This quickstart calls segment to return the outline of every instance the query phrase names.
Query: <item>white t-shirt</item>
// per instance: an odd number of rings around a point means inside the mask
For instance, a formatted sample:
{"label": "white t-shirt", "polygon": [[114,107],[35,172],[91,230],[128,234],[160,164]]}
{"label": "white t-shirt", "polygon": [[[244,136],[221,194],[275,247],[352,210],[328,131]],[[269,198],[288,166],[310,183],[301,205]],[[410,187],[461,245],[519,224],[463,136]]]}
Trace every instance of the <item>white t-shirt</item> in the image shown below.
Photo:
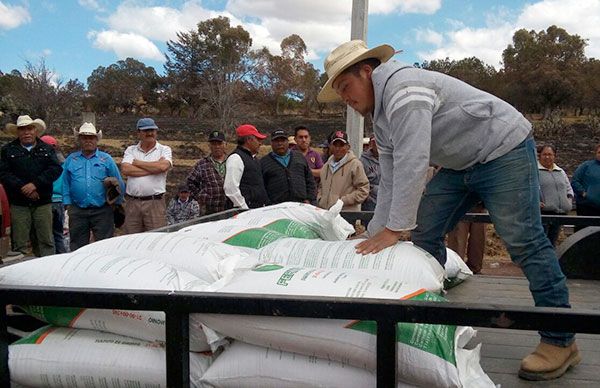
{"label": "white t-shirt", "polygon": [[[166,189],[166,182],[167,172],[162,173],[138,177],[128,177],[126,187],[126,194],[137,197],[155,195],[165,193]],[[156,142],[155,146],[150,151],[146,152],[140,147],[140,143],[128,147],[125,151],[122,163],[126,163],[133,164],[134,159],[150,162],[159,161],[161,157],[169,161],[172,167],[172,151],[170,147]]]}

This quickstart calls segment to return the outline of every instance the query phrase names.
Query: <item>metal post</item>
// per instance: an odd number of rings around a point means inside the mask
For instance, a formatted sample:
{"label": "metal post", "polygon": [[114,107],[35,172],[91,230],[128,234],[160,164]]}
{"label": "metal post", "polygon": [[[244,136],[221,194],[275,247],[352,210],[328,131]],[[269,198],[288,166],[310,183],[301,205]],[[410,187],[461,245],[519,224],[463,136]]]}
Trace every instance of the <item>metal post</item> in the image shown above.
{"label": "metal post", "polygon": [[[346,130],[348,134],[349,141],[352,150],[358,158],[362,152],[362,142],[364,134],[364,118],[357,112],[349,106],[347,106],[347,115]],[[351,40],[360,39],[366,42],[367,36],[368,2],[368,0],[353,0],[352,7],[351,34]]]}
{"label": "metal post", "polygon": [[171,311],[166,313],[166,363],[167,387],[180,387],[184,388],[190,386],[189,349],[189,313],[184,313]]}
{"label": "metal post", "polygon": [[10,387],[10,380],[8,358],[9,345],[9,341],[7,329],[7,321],[6,306],[4,303],[0,303],[0,371],[0,387]]}
{"label": "metal post", "polygon": [[396,387],[396,368],[397,364],[396,341],[396,323],[389,320],[385,320],[381,321],[377,321],[377,363],[376,367],[377,371],[377,388],[388,387]]}

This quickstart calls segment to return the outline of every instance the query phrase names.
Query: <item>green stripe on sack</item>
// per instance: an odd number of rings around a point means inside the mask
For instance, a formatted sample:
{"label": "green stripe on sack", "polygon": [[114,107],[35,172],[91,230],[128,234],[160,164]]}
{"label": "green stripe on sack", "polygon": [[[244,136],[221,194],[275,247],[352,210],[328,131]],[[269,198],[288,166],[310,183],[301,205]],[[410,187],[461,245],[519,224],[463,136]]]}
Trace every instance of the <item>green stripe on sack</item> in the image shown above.
{"label": "green stripe on sack", "polygon": [[43,327],[38,329],[31,333],[27,336],[20,339],[11,344],[13,345],[34,344],[35,344],[39,341],[38,340],[48,332],[54,329],[52,326],[45,326]]}
{"label": "green stripe on sack", "polygon": [[[456,326],[450,325],[444,325],[413,323],[398,323],[397,327],[396,338],[397,342],[410,346],[435,355],[456,366],[455,345],[455,338]],[[377,326],[375,321],[358,321],[346,327],[373,335],[377,335]],[[411,300],[432,301],[437,302],[446,300],[444,298],[436,294],[427,291],[409,299]]]}
{"label": "green stripe on sack", "polygon": [[224,243],[235,246],[238,246],[259,249],[277,240],[288,237],[281,233],[264,228],[251,228],[243,231],[225,240]]}
{"label": "green stripe on sack", "polygon": [[319,239],[320,237],[318,233],[314,229],[307,225],[290,219],[281,219],[273,222],[269,224],[264,226],[264,228],[278,232],[284,234],[285,236],[306,239]]}
{"label": "green stripe on sack", "polygon": [[57,326],[66,327],[70,327],[73,320],[85,310],[84,308],[62,307],[34,306],[21,306],[22,309],[30,315],[40,320]]}

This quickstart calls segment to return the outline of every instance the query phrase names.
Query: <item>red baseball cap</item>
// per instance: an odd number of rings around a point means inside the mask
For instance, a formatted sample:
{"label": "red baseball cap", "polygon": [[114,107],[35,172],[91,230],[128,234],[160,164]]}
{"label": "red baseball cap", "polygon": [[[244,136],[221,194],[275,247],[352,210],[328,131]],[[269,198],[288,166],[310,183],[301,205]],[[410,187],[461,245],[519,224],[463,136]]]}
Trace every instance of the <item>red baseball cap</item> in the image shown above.
{"label": "red baseball cap", "polygon": [[248,124],[244,124],[236,128],[236,134],[238,137],[249,136],[251,135],[256,137],[261,140],[266,138],[267,136],[263,134],[262,134],[252,125]]}
{"label": "red baseball cap", "polygon": [[49,135],[45,135],[40,138],[40,140],[41,140],[45,143],[52,146],[57,146],[57,140],[53,137]]}

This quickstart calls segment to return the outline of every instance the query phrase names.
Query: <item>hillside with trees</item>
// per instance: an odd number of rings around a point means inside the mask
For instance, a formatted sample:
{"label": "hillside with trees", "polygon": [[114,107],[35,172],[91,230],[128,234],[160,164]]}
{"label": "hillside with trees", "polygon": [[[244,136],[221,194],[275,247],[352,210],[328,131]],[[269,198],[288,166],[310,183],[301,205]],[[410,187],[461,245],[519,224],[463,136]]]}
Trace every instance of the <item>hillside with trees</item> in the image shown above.
{"label": "hillside with trees", "polygon": [[[265,123],[265,131],[295,120],[310,120],[319,130],[321,121],[326,128],[344,125],[345,107],[341,104],[319,104],[315,98],[326,77],[307,60],[307,47],[300,35],[291,35],[280,41],[281,54],[273,54],[266,48],[253,51],[251,35],[240,26],[233,26],[227,18],[219,17],[198,23],[195,30],[178,32],[176,39],[167,42],[164,68],[156,70],[131,57],[94,69],[87,79],[87,86],[80,80],[56,80],[43,59],[36,63],[26,62],[23,71],[3,69],[0,73],[0,122],[2,126],[20,114],[26,113],[47,120],[51,131],[70,131],[81,119],[81,112],[93,112],[111,129],[111,118],[136,117],[147,115],[164,118],[166,123],[184,121],[192,132],[218,128],[230,134],[237,124],[247,121]],[[586,136],[582,143],[598,142],[600,130],[600,60],[585,57],[586,39],[556,26],[551,26],[544,30],[537,31],[517,30],[502,55],[503,66],[497,69],[475,57],[460,59],[440,59],[413,64],[418,67],[449,74],[508,101],[534,122],[537,139],[548,139]]]}

